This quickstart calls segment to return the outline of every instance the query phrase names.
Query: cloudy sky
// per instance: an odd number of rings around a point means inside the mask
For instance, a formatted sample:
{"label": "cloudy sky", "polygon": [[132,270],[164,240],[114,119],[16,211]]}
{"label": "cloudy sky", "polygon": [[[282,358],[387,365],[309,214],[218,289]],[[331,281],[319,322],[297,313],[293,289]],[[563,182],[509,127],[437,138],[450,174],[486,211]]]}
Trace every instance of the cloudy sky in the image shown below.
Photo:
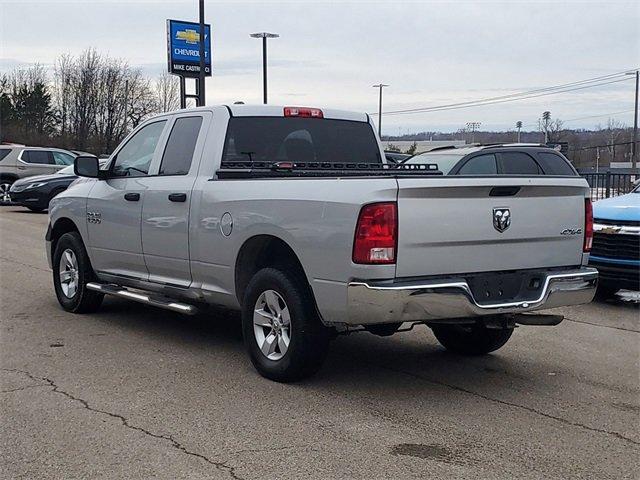
{"label": "cloudy sky", "polygon": [[[385,91],[384,111],[434,106],[503,95],[577,81],[638,68],[640,64],[640,1],[561,1],[361,1],[217,2],[206,0],[206,20],[213,28],[213,77],[207,80],[207,103],[261,103],[261,42],[247,36],[254,31],[271,31],[282,35],[269,43],[269,103],[308,106],[327,106],[371,112],[377,111],[377,91],[371,85],[381,82],[391,85]],[[116,0],[58,1],[0,0],[0,72],[35,62],[51,66],[60,53],[77,54],[91,46],[100,52],[125,59],[154,78],[166,69],[166,19],[197,20],[197,0],[178,1]],[[482,122],[482,129],[510,129],[518,119],[533,130],[542,110],[550,110],[553,116],[566,120],[566,126],[590,128],[611,116],[630,125],[633,121],[634,78],[628,76],[626,81],[571,92],[488,106],[406,115],[388,116],[383,119],[383,133],[394,134],[428,130],[455,131],[469,121]]]}

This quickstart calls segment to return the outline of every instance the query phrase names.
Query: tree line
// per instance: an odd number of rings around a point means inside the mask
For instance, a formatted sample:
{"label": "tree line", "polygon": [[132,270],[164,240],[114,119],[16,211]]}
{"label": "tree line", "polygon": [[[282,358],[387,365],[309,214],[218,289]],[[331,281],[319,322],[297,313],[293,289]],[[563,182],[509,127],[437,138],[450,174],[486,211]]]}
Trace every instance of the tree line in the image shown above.
{"label": "tree line", "polygon": [[109,154],[126,135],[133,128],[150,115],[178,109],[180,105],[178,78],[165,73],[154,80],[143,75],[141,70],[130,66],[126,61],[100,54],[94,49],[89,49],[77,56],[65,54],[58,57],[50,71],[41,65],[19,68],[0,76],[0,141],[39,146],[52,146],[101,154]]}

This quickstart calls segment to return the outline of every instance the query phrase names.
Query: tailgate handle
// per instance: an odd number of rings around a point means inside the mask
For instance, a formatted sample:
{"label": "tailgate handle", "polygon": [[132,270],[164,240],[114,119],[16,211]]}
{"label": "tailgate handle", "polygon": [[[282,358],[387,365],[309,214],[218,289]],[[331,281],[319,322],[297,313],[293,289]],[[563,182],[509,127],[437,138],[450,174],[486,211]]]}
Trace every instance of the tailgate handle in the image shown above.
{"label": "tailgate handle", "polygon": [[489,196],[494,197],[514,196],[520,191],[521,187],[519,186],[502,186],[500,187],[493,187],[490,192]]}

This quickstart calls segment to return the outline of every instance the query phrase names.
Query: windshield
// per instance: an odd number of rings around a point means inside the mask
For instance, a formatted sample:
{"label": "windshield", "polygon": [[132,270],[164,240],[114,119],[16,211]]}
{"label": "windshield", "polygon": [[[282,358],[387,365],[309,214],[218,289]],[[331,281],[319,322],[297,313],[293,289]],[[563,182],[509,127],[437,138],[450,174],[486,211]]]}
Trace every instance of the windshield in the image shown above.
{"label": "windshield", "polygon": [[451,170],[464,155],[451,153],[447,154],[443,153],[442,154],[426,152],[410,158],[404,163],[419,164],[437,164],[440,171],[446,176]]}
{"label": "windshield", "polygon": [[58,171],[57,174],[62,175],[74,175],[74,165],[72,164]]}
{"label": "windshield", "polygon": [[303,162],[337,162],[382,163],[379,147],[371,125],[365,122],[309,118],[262,117],[236,117],[230,118],[222,161],[237,161],[274,162],[280,161]]}

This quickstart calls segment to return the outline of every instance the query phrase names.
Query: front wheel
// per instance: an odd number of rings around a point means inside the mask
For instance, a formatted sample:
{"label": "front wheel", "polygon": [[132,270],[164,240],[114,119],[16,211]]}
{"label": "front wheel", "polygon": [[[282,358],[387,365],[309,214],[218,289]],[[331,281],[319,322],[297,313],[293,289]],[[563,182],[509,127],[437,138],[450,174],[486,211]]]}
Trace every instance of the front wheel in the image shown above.
{"label": "front wheel", "polygon": [[437,339],[447,350],[464,355],[483,355],[497,350],[506,344],[513,332],[513,329],[490,329],[481,324],[473,325],[440,325],[432,327],[433,332]]}
{"label": "front wheel", "polygon": [[55,292],[60,305],[67,311],[75,313],[85,313],[94,311],[101,305],[104,294],[86,289],[86,284],[95,280],[88,256],[80,235],[76,232],[70,232],[61,236],[57,243],[53,257],[53,277]]}
{"label": "front wheel", "polygon": [[329,331],[321,322],[316,311],[310,290],[303,275],[273,268],[265,268],[256,273],[248,285],[243,301],[242,320],[244,343],[253,365],[262,376],[278,382],[291,382],[311,376],[319,370],[326,356],[329,340]]}
{"label": "front wheel", "polygon": [[13,181],[4,179],[0,180],[0,205],[10,205],[11,203],[10,191]]}

